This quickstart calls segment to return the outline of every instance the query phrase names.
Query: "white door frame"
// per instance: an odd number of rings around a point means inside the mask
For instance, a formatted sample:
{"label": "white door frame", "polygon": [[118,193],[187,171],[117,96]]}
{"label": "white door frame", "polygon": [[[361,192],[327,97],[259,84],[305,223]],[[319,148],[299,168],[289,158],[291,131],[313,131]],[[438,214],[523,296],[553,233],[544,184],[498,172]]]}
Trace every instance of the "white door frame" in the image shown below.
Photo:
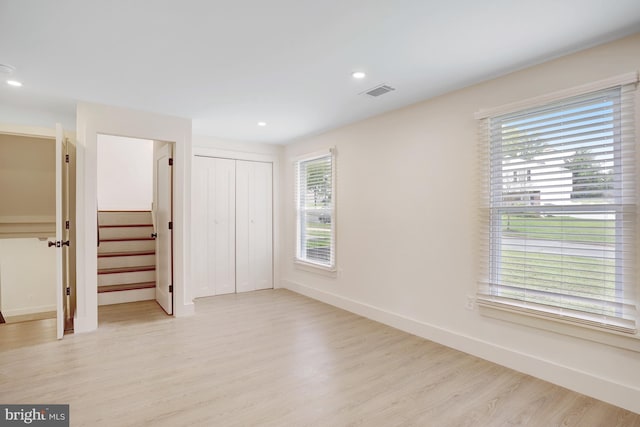
{"label": "white door frame", "polygon": [[66,234],[64,230],[63,205],[63,180],[65,179],[63,152],[65,147],[64,132],[60,124],[56,124],[55,180],[56,208],[56,222],[55,239],[52,243],[50,240],[48,243],[56,253],[56,313],[57,339],[62,339],[64,334],[65,320],[64,300],[63,287],[67,287],[64,281],[65,275],[63,263],[63,259],[64,243],[69,244],[69,241],[65,241]]}
{"label": "white door frame", "polygon": [[[58,148],[57,140],[61,140],[63,145],[64,133],[61,125],[57,124],[51,128],[8,124],[0,124],[0,134],[49,139],[56,143],[56,151],[55,155],[56,167],[56,215],[55,241],[62,240],[61,222],[63,221],[62,214],[63,206],[59,204],[62,202],[62,194],[58,194],[62,184],[61,170],[62,164],[61,152]],[[65,285],[64,280],[62,258],[62,249],[55,248],[56,266],[56,335],[59,340],[64,336],[65,316],[64,298],[62,288]],[[67,270],[67,275],[71,274]]]}
{"label": "white door frame", "polygon": [[191,246],[190,218],[191,214],[191,120],[187,119],[102,105],[80,102],[77,109],[77,177],[76,186],[77,238],[77,307],[74,322],[74,332],[85,332],[97,329],[97,237],[96,220],[97,180],[96,163],[97,134],[105,134],[171,142],[174,142],[174,187],[175,191],[174,204],[174,315],[181,316],[193,314],[194,308],[191,290],[188,286],[190,273],[189,263]]}

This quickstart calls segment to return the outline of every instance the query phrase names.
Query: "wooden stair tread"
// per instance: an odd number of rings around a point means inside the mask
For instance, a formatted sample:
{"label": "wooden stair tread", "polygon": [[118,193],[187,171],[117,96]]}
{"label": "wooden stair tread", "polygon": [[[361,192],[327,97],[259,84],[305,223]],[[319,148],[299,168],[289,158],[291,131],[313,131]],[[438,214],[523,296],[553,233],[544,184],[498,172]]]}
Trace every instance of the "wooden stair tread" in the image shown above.
{"label": "wooden stair tread", "polygon": [[153,227],[153,224],[143,223],[136,223],[132,224],[111,224],[101,225],[98,227],[103,228],[122,228],[147,227]]}
{"label": "wooden stair tread", "polygon": [[106,274],[127,273],[139,272],[150,271],[155,271],[156,267],[155,265],[150,265],[148,266],[122,267],[114,268],[108,268],[98,269],[98,274]]}
{"label": "wooden stair tread", "polygon": [[116,285],[112,285],[98,286],[98,293],[102,293],[120,291],[134,290],[141,289],[155,288],[156,284],[155,282],[139,282],[141,283],[136,283]]}
{"label": "wooden stair tread", "polygon": [[155,250],[148,250],[146,251],[136,251],[116,252],[112,252],[98,253],[98,258],[115,257],[134,256],[138,256],[155,255]]}
{"label": "wooden stair tread", "polygon": [[154,238],[150,237],[136,237],[134,238],[124,238],[104,239],[100,239],[100,243],[113,242],[137,241],[148,241],[155,240]]}

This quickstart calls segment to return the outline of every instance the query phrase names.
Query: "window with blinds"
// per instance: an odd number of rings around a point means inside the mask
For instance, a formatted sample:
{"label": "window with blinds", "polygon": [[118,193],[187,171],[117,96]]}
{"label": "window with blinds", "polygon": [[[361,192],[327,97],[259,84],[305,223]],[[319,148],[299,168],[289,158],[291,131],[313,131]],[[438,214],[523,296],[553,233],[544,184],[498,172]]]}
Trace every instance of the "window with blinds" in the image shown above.
{"label": "window with blinds", "polygon": [[636,176],[634,92],[635,83],[594,92],[538,107],[503,115],[485,118],[480,121],[482,163],[484,167],[482,217],[484,225],[482,275],[479,286],[478,304],[512,310],[629,333],[636,333],[637,297],[635,276]]}
{"label": "window with blinds", "polygon": [[334,157],[331,151],[321,153],[295,162],[296,171],[297,243],[296,260],[332,270],[335,266],[335,178]]}

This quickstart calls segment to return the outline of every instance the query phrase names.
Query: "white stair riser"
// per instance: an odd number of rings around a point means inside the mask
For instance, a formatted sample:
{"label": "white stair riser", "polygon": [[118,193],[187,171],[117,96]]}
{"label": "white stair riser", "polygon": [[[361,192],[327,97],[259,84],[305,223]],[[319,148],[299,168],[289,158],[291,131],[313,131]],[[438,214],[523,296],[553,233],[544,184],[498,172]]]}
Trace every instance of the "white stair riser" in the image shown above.
{"label": "white stair riser", "polygon": [[153,300],[155,299],[155,288],[149,288],[147,289],[140,289],[124,291],[120,291],[101,293],[98,294],[98,306],[108,305],[138,301]]}
{"label": "white stair riser", "polygon": [[98,274],[98,286],[106,286],[111,285],[126,284],[146,282],[155,282],[155,271],[141,271],[137,272],[116,273],[108,274]]}
{"label": "white stair riser", "polygon": [[111,227],[107,228],[101,227],[100,230],[100,239],[109,239],[132,238],[145,238],[150,237],[153,232],[153,226],[147,226],[145,227],[116,227],[118,228]]}
{"label": "white stair riser", "polygon": [[147,211],[141,211],[139,212],[99,212],[98,217],[100,225],[110,225],[133,224],[147,224],[152,222],[151,217],[151,213]]}
{"label": "white stair riser", "polygon": [[137,241],[123,241],[105,242],[101,242],[98,248],[98,253],[120,252],[135,251],[155,250],[155,240],[141,240]]}
{"label": "white stair riser", "polygon": [[140,255],[136,256],[126,256],[106,257],[102,257],[98,258],[98,269],[110,268],[133,267],[155,265],[155,255]]}

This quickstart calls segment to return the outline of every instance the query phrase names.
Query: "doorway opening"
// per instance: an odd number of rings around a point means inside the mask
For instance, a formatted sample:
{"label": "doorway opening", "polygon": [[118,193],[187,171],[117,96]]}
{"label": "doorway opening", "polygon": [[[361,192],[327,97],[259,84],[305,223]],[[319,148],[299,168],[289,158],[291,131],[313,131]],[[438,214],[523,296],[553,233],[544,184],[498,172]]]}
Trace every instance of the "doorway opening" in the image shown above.
{"label": "doorway opening", "polygon": [[47,242],[55,238],[56,232],[56,138],[0,133],[0,185],[3,201],[0,205],[0,324],[8,324],[32,321],[40,321],[51,323],[50,329],[55,334],[57,306],[56,283],[56,252],[48,247]]}
{"label": "doorway opening", "polygon": [[173,269],[172,244],[172,197],[173,179],[171,170],[173,151],[173,143],[134,138],[99,134],[97,140],[97,199],[98,261],[97,279],[98,305],[102,306],[150,300],[156,300],[168,315],[173,313],[172,273]]}

